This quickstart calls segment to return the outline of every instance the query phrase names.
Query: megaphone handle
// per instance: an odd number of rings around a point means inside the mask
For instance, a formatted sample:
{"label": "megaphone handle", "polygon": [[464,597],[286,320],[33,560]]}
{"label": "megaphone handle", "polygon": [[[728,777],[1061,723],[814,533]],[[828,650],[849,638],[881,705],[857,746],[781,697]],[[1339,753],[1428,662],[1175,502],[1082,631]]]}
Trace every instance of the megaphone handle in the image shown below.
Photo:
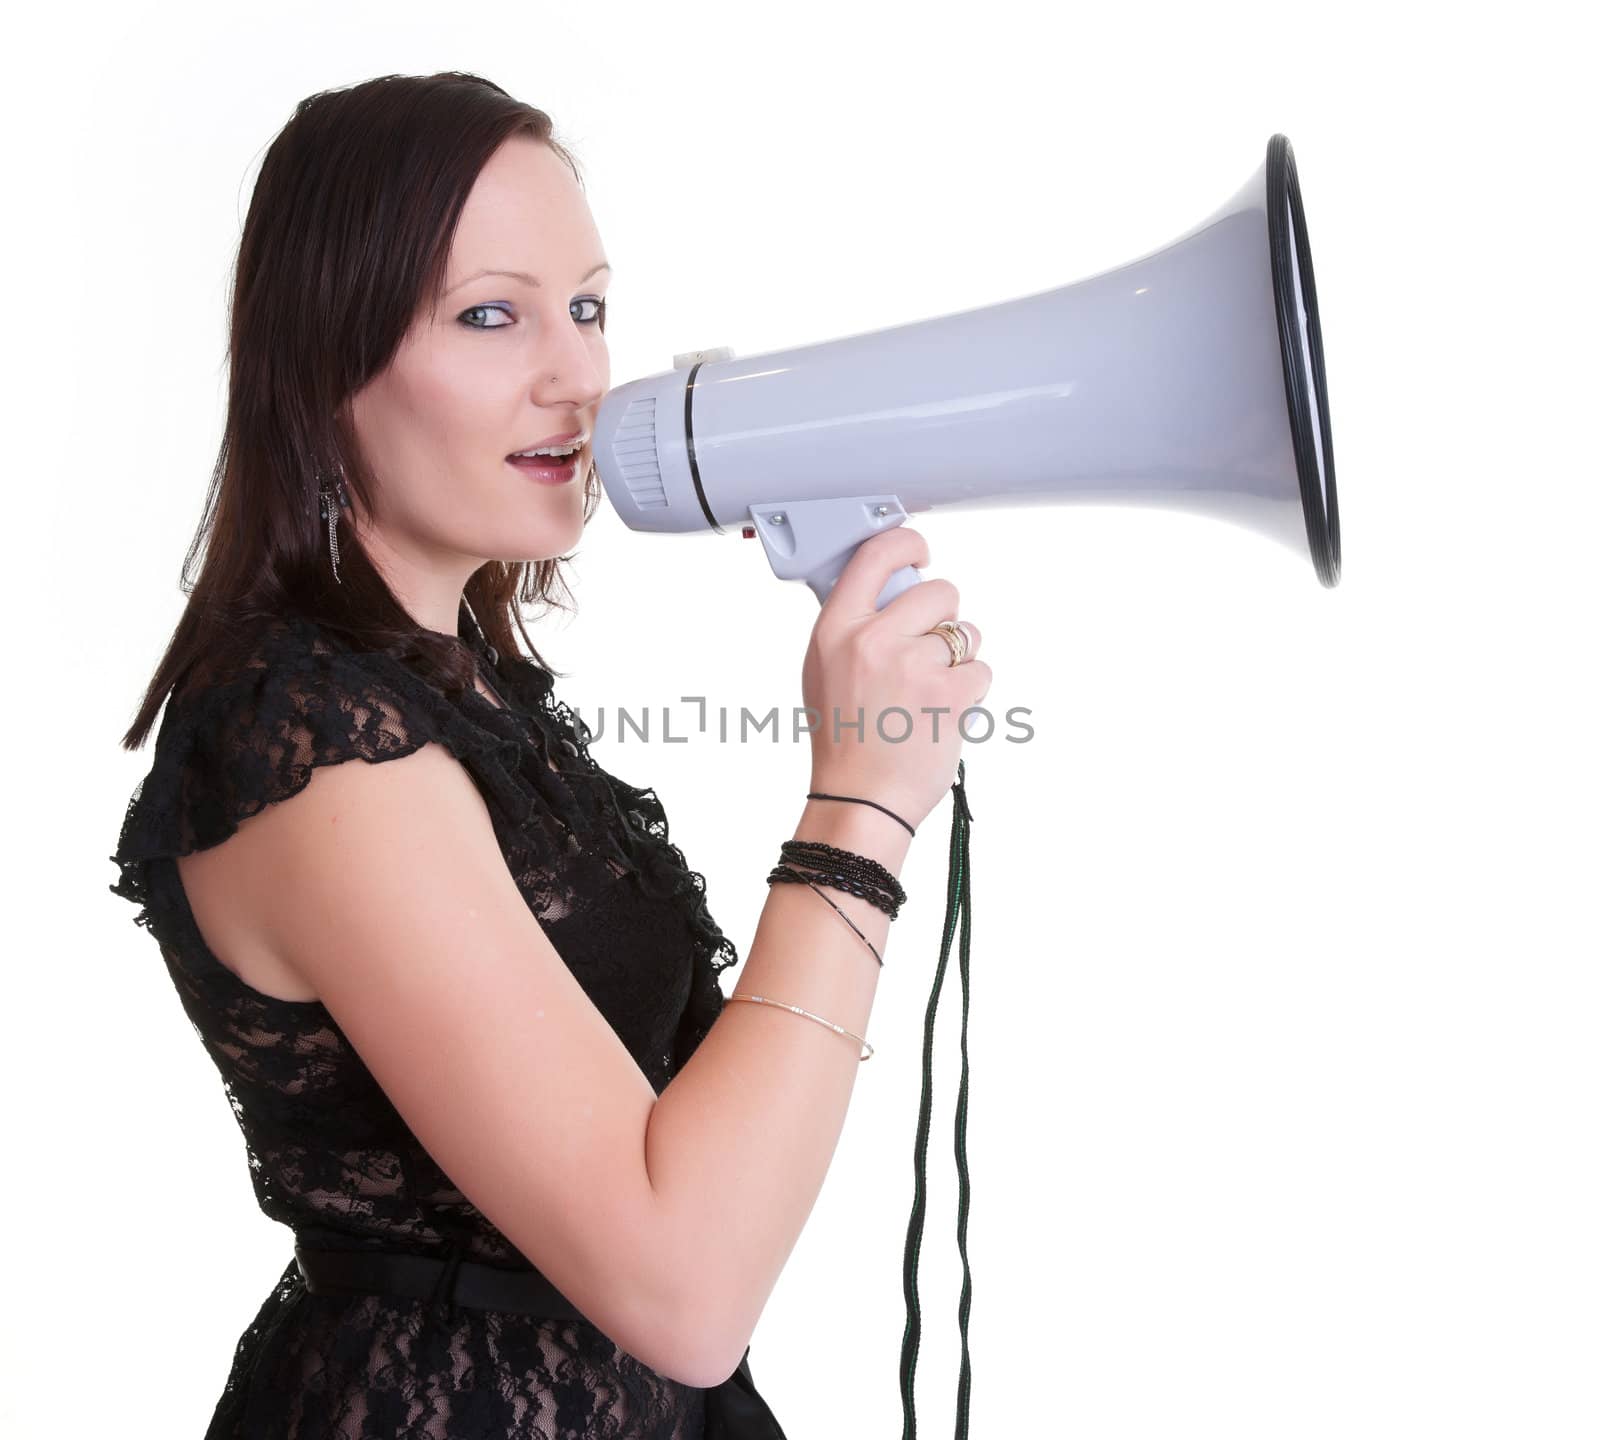
{"label": "megaphone handle", "polygon": [[893,572],[877,599],[875,608],[880,611],[895,598],[916,584],[921,582],[923,578],[919,570],[912,566],[905,566]]}
{"label": "megaphone handle", "polygon": [[[825,602],[844,569],[861,544],[875,534],[904,522],[908,516],[897,497],[890,495],[818,499],[784,503],[764,503],[750,506],[751,518],[775,573],[782,579],[803,578],[821,603]],[[923,578],[915,567],[905,566],[892,573],[877,597],[875,607],[878,611]]]}
{"label": "megaphone handle", "polygon": [[[893,572],[877,597],[874,608],[880,612],[896,597],[924,579],[916,567],[906,566]],[[817,597],[820,604],[825,602],[849,558],[849,553],[829,567],[829,574],[807,576],[807,583]]]}

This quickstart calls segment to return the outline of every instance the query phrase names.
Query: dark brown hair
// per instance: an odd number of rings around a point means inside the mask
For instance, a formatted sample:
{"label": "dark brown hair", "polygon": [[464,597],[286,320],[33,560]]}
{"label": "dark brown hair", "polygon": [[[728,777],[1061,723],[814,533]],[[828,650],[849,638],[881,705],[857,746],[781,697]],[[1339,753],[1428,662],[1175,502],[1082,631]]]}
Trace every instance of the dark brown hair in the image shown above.
{"label": "dark brown hair", "polygon": [[[333,630],[357,648],[398,656],[453,694],[474,683],[473,656],[458,641],[421,626],[407,612],[343,524],[339,583],[333,577],[325,524],[319,517],[318,484],[342,465],[348,487],[369,514],[373,481],[348,420],[347,399],[389,364],[417,312],[440,299],[457,219],[482,167],[505,140],[520,132],[550,146],[584,183],[571,153],[554,138],[551,116],[471,73],[444,72],[426,76],[390,75],[304,98],[265,154],[245,221],[234,268],[228,348],[229,377],[226,419],[201,521],[183,564],[179,587],[189,600],[122,745],[141,746],[170,692],[226,670],[244,651],[259,623],[294,612]],[[565,610],[564,556],[532,562],[485,562],[466,583],[465,598],[488,640],[503,654],[517,655],[513,624],[535,662],[544,665],[524,626],[520,604],[537,603]],[[585,480],[585,523],[599,502],[599,482],[592,463]],[[206,553],[197,578],[190,573],[202,544]]]}

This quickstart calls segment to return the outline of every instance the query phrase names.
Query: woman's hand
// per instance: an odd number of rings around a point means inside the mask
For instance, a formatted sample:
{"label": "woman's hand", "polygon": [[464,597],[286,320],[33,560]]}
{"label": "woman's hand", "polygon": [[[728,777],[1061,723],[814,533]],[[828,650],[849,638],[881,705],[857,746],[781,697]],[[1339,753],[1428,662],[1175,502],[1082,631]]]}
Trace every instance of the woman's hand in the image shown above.
{"label": "woman's hand", "polygon": [[954,780],[962,742],[958,721],[965,710],[983,701],[993,677],[986,663],[973,659],[982,637],[969,620],[960,622],[968,635],[967,659],[952,668],[946,639],[927,632],[940,621],[957,619],[959,595],[951,581],[936,579],[916,583],[878,612],[873,605],[893,572],[903,566],[927,566],[929,549],[923,536],[904,524],[872,536],[857,549],[821,608],[811,636],[802,671],[803,699],[813,713],[811,789],[877,801],[916,827],[940,801]]}

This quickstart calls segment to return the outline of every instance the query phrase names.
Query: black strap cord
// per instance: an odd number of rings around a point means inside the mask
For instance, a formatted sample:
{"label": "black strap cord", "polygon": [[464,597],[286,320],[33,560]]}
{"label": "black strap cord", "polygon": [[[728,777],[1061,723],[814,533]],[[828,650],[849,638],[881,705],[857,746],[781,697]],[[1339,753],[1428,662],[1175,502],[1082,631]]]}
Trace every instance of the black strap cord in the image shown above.
{"label": "black strap cord", "polygon": [[901,1355],[901,1386],[904,1417],[903,1440],[915,1440],[914,1383],[917,1354],[920,1346],[921,1313],[917,1287],[917,1262],[920,1251],[926,1198],[926,1153],[931,1122],[932,1048],[939,1000],[956,923],[960,924],[959,969],[962,987],[961,1044],[961,1076],[955,1113],[955,1152],[959,1181],[957,1239],[962,1261],[963,1281],[959,1310],[962,1356],[958,1386],[956,1436],[960,1440],[967,1437],[971,1382],[968,1330],[971,1300],[971,1275],[966,1246],[970,1186],[966,1150],[966,1126],[969,1073],[967,1035],[970,994],[970,873],[969,839],[972,816],[965,794],[965,760],[959,760],[952,790],[955,796],[950,837],[947,907],[941,949],[925,1019],[922,1092],[915,1148],[915,1194],[908,1230],[905,1265],[907,1320]]}

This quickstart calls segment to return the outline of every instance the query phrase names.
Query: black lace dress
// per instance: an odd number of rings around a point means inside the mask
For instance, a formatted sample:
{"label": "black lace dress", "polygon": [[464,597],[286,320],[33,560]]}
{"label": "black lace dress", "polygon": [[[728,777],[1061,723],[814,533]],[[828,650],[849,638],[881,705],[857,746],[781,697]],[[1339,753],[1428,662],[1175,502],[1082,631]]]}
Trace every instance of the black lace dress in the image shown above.
{"label": "black lace dress", "polygon": [[[322,1004],[273,998],[243,982],[205,947],[179,882],[173,857],[220,843],[246,818],[305,787],[314,768],[355,758],[376,764],[440,741],[465,765],[487,802],[509,869],[549,939],[659,1093],[704,1037],[724,1001],[717,977],[738,955],[705,909],[704,882],[672,843],[659,799],[604,772],[587,752],[588,727],[551,693],[551,674],[523,656],[499,657],[489,675],[507,710],[472,690],[454,700],[393,657],[353,651],[309,621],[289,616],[265,629],[243,669],[192,695],[168,700],[149,770],[130,802],[119,840],[115,893],[141,906],[135,921],[153,933],[184,1009],[217,1069],[242,1133],[259,1207],[311,1247],[399,1249],[511,1267],[533,1268],[430,1159]],[[504,1440],[508,1437],[699,1440],[706,1392],[658,1374],[590,1325],[385,1296],[309,1294],[292,1257],[240,1337],[206,1440]]]}

